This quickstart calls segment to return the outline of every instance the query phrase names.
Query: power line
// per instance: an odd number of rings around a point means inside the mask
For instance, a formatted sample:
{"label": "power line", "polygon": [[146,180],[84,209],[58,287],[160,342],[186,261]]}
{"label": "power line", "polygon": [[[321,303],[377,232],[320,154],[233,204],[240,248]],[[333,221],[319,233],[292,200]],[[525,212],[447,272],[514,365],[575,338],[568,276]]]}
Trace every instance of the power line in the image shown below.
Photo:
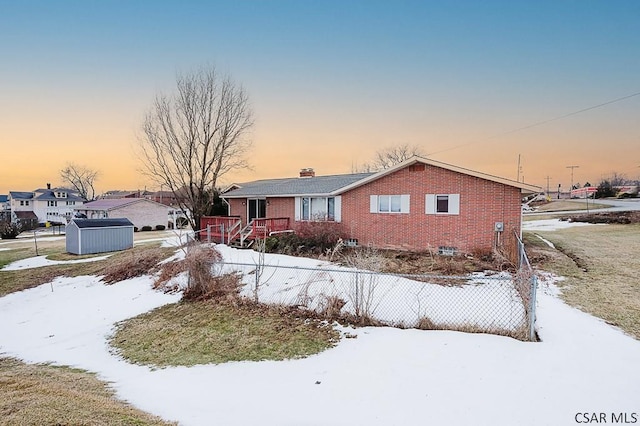
{"label": "power line", "polygon": [[631,98],[640,95],[640,91],[632,94],[608,101],[569,113],[549,119],[541,121],[511,130],[490,136],[482,140],[474,141],[466,143],[442,150],[429,153],[428,156],[445,152],[466,146],[487,141],[493,139],[525,130],[569,117],[591,110],[599,108]]}

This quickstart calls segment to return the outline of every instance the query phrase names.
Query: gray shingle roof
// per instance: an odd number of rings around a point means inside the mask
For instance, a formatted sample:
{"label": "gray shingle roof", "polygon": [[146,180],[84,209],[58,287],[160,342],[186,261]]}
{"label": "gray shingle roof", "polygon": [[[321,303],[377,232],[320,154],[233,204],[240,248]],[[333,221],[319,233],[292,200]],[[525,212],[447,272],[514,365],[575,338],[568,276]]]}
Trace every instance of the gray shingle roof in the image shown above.
{"label": "gray shingle roof", "polygon": [[71,220],[80,228],[96,228],[107,227],[126,226],[133,227],[133,223],[125,218],[116,218],[94,219],[81,219],[75,218]]}
{"label": "gray shingle roof", "polygon": [[33,193],[31,192],[11,191],[10,192],[10,197],[13,199],[32,199],[33,197]]}
{"label": "gray shingle roof", "polygon": [[222,195],[226,198],[240,198],[258,196],[270,196],[274,197],[281,196],[312,195],[327,195],[339,189],[352,184],[373,174],[374,173],[360,173],[353,174],[322,176],[300,178],[298,177],[292,178],[270,179],[237,184],[240,188],[230,190]]}
{"label": "gray shingle roof", "polygon": [[[42,192],[36,196],[36,199],[41,200],[47,200],[68,201],[85,201],[83,198],[78,196],[72,192],[65,191],[51,190],[46,189],[44,190],[36,190]],[[60,198],[55,196],[55,192],[67,192],[67,198]]]}

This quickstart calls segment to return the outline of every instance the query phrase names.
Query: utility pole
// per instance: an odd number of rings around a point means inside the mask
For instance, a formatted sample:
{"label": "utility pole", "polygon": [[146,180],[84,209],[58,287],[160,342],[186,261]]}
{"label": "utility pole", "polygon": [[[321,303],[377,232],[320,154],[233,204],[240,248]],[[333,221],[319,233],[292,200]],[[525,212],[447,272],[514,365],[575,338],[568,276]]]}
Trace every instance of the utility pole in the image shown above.
{"label": "utility pole", "polygon": [[[520,182],[520,175],[522,171],[521,160],[521,156],[519,153],[518,158],[518,162],[517,177],[516,181]],[[524,179],[523,180],[524,182]]]}
{"label": "utility pole", "polygon": [[570,168],[571,170],[571,184],[570,191],[573,190],[573,186],[574,170],[575,168],[579,168],[579,166],[577,165],[569,165],[571,166],[566,166],[566,168]]}
{"label": "utility pole", "polygon": [[551,177],[547,175],[546,179],[547,183],[547,192],[546,190],[547,195],[549,194],[550,190],[549,184]]}

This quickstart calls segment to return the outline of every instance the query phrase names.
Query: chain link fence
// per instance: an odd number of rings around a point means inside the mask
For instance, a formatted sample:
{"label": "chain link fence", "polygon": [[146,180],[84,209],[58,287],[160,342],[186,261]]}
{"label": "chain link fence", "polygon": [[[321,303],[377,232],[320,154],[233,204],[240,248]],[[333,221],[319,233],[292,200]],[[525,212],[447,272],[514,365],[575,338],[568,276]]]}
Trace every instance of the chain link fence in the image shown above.
{"label": "chain link fence", "polygon": [[329,318],[346,318],[359,324],[371,324],[410,328],[453,330],[490,333],[509,336],[522,340],[535,340],[535,277],[520,242],[521,268],[514,274],[503,272],[474,273],[464,276],[434,275],[399,275],[367,271],[355,268],[322,264],[317,267],[281,265],[277,256],[255,256],[252,263],[221,262],[219,273],[238,273],[243,282],[242,295],[259,303],[295,305],[326,315]]}

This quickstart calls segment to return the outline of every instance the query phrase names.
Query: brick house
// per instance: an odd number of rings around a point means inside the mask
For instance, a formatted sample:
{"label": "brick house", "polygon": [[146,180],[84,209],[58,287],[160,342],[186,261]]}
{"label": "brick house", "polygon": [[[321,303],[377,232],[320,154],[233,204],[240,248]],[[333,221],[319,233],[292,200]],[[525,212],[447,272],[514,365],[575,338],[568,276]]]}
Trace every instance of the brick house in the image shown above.
{"label": "brick house", "polygon": [[165,205],[143,198],[122,198],[118,199],[101,199],[87,203],[82,206],[75,209],[77,215],[84,215],[87,219],[118,218],[125,218],[132,222],[135,227],[140,229],[144,226],[149,226],[154,229],[159,225],[167,227],[169,218],[170,209]]}
{"label": "brick house", "polygon": [[470,252],[476,250],[488,250],[514,240],[514,233],[521,234],[521,201],[523,196],[541,191],[539,187],[494,176],[429,159],[414,157],[391,168],[379,172],[328,176],[316,176],[312,169],[302,169],[300,177],[263,180],[231,185],[222,195],[230,207],[229,214],[238,218],[243,225],[257,218],[287,218],[288,227],[294,230],[304,221],[326,220],[341,223],[343,236],[360,245],[371,245],[377,247],[416,250],[438,250],[442,252]]}

